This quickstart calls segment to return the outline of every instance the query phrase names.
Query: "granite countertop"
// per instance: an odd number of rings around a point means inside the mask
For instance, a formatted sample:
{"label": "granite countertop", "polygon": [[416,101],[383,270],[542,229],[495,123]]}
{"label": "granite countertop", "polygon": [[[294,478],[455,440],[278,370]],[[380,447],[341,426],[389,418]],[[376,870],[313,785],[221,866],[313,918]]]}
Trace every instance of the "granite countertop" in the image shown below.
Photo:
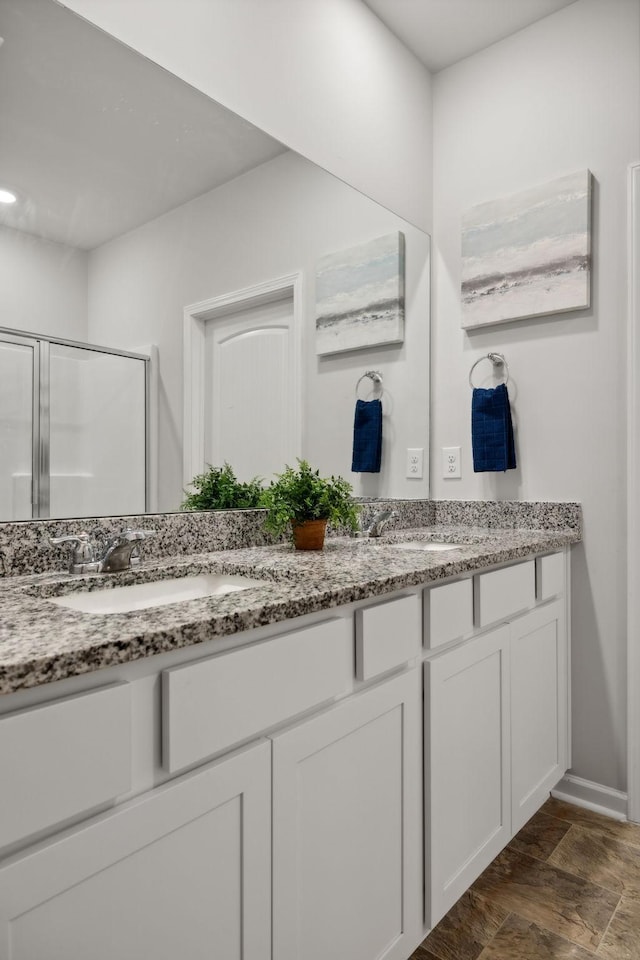
{"label": "granite countertop", "polygon": [[[378,540],[328,539],[323,552],[298,552],[288,545],[252,547],[147,562],[122,574],[73,576],[61,572],[9,577],[0,580],[0,693],[5,694],[254,628],[450,577],[564,547],[581,539],[579,528],[546,530],[486,528],[440,524],[390,533]],[[49,598],[80,590],[92,590],[206,572],[244,574],[264,581],[264,585],[221,596],[185,601],[135,612],[114,614],[87,614],[52,604]],[[394,541],[433,540],[464,544],[460,547],[440,552],[396,549]]]}

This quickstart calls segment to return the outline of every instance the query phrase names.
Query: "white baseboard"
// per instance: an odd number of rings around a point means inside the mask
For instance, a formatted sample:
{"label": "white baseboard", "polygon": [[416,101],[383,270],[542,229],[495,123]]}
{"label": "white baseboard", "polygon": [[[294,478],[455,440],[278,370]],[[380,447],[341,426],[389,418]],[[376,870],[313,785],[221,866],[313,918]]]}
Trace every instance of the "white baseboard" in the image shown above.
{"label": "white baseboard", "polygon": [[567,773],[550,793],[555,798],[594,811],[618,820],[627,820],[627,794],[609,787],[571,775]]}

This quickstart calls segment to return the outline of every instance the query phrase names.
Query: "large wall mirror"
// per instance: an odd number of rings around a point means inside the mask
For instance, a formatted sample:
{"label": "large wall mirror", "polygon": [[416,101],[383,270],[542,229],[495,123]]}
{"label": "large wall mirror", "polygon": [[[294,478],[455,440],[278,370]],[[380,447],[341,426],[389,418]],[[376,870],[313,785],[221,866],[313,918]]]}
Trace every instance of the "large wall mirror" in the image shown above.
{"label": "large wall mirror", "polygon": [[[0,189],[14,193],[16,202],[0,205],[0,521],[31,516],[95,516],[179,509],[186,481],[207,463],[231,462],[241,480],[257,474],[267,478],[297,456],[306,457],[323,472],[347,476],[359,496],[412,498],[428,496],[429,396],[429,236],[51,0],[0,0]],[[404,340],[319,356],[316,347],[316,276],[322,259],[400,232],[404,239]],[[383,452],[380,473],[350,473],[356,383],[370,369],[382,374]],[[425,449],[424,476],[407,476],[407,448]],[[358,389],[361,400],[378,396],[380,387],[366,378]],[[37,425],[38,388],[50,399],[43,424]],[[34,360],[33,343],[39,341],[49,366]],[[345,252],[344,271],[362,270]],[[377,282],[363,273],[360,287]]]}

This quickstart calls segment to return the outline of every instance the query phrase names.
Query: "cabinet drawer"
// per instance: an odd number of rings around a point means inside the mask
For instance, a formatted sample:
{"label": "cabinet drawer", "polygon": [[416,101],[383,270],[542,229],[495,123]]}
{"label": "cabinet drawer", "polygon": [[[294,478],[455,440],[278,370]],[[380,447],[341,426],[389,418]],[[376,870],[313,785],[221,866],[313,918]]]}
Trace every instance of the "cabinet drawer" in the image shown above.
{"label": "cabinet drawer", "polygon": [[541,601],[550,599],[556,596],[563,595],[565,590],[565,556],[561,552],[537,558],[536,563],[536,573],[537,599]]}
{"label": "cabinet drawer", "polygon": [[536,598],[535,585],[535,562],[532,560],[475,576],[475,597],[476,625],[482,627],[509,617],[533,606]]}
{"label": "cabinet drawer", "polygon": [[359,680],[367,680],[405,663],[419,655],[421,644],[421,609],[420,598],[417,594],[399,598],[360,609],[356,613],[356,675]]}
{"label": "cabinet drawer", "polygon": [[129,684],[118,684],[3,716],[0,720],[0,769],[2,773],[2,816],[0,820],[0,847],[13,843],[98,806],[131,790],[131,698]]}
{"label": "cabinet drawer", "polygon": [[473,584],[471,578],[462,580],[427,589],[424,593],[425,639],[425,646],[430,649],[460,638],[472,632],[473,628]]}
{"label": "cabinet drawer", "polygon": [[162,671],[163,722],[163,767],[170,772],[189,766],[258,734],[268,728],[349,690],[353,679],[353,625],[351,619],[340,618],[278,636],[247,647],[183,666]]}

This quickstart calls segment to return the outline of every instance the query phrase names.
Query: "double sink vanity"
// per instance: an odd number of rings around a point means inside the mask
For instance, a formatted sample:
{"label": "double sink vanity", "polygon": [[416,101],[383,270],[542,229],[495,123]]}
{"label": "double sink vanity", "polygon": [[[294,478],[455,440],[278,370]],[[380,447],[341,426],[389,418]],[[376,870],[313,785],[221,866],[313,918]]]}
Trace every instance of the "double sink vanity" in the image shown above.
{"label": "double sink vanity", "polygon": [[199,541],[172,540],[160,517],[145,518],[148,526],[160,527],[139,567],[111,575],[60,573],[39,543],[35,574],[19,566],[0,580],[0,761],[3,777],[0,826],[0,960],[214,957],[224,960],[407,960],[416,946],[542,803],[569,766],[569,546],[581,539],[581,512],[577,504],[467,505],[437,507],[422,526],[409,514],[377,539],[330,538],[322,552],[297,553],[287,544],[250,546],[229,536],[231,548],[202,553]]}

